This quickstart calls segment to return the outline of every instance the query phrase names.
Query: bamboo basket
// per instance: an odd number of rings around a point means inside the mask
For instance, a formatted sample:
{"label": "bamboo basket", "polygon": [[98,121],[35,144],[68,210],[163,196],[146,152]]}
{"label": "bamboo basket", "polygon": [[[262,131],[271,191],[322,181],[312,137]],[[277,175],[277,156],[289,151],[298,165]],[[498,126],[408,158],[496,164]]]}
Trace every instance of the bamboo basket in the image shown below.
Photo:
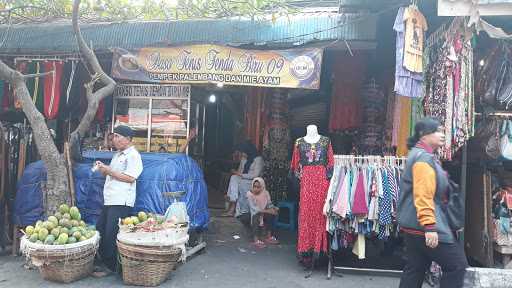
{"label": "bamboo basket", "polygon": [[162,246],[158,247],[154,246],[142,246],[126,244],[117,240],[117,244],[122,270],[123,282],[128,285],[145,286],[157,286],[165,282],[181,257],[182,250],[173,246]]}
{"label": "bamboo basket", "polygon": [[32,243],[25,237],[22,240],[22,251],[30,260],[32,264],[38,268],[42,277],[46,280],[63,283],[70,283],[79,280],[88,276],[92,273],[94,266],[94,259],[97,252],[99,241],[99,232],[94,237],[83,242],[66,245],[47,245]]}

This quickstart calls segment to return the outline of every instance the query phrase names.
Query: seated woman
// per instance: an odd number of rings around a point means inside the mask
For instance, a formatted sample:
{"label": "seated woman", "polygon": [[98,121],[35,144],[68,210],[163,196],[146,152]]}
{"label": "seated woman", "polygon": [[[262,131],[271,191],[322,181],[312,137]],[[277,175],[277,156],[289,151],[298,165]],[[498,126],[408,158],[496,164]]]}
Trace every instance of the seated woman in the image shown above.
{"label": "seated woman", "polygon": [[238,171],[232,171],[232,175],[229,182],[227,194],[229,205],[228,211],[223,216],[237,217],[242,214],[249,212],[249,207],[247,201],[246,192],[251,189],[251,183],[254,178],[261,177],[264,169],[264,162],[262,157],[258,155],[256,147],[249,140],[239,145],[240,146],[235,149],[240,152],[242,157]]}
{"label": "seated woman", "polygon": [[280,244],[273,235],[273,223],[279,209],[272,204],[270,194],[266,189],[264,180],[261,178],[255,178],[252,182],[252,189],[246,193],[250,209],[250,213],[245,213],[239,216],[240,221],[246,225],[251,227],[252,235],[254,241],[253,244],[258,248],[265,248],[265,243],[270,244]]}

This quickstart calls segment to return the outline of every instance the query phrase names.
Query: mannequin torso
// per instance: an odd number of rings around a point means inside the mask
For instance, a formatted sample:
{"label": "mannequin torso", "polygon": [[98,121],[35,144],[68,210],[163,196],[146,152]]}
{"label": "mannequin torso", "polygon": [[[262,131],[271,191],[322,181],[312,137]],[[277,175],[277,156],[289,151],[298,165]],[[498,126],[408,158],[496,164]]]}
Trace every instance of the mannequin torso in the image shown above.
{"label": "mannequin torso", "polygon": [[314,144],[318,142],[319,141],[321,137],[318,133],[318,130],[316,125],[311,125],[307,126],[307,132],[305,136],[303,137],[304,141],[310,144]]}

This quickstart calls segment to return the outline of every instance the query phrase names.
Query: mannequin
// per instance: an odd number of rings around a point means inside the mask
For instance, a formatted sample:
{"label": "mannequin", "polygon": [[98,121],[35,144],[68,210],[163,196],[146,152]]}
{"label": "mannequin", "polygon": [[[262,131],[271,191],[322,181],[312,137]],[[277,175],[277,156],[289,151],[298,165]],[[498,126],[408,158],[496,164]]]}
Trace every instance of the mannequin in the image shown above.
{"label": "mannequin", "polygon": [[319,136],[318,130],[316,125],[308,125],[306,129],[306,134],[304,138],[304,140],[308,143],[312,144],[316,143],[320,140],[321,136],[320,134]]}
{"label": "mannequin", "polygon": [[326,218],[323,212],[323,208],[329,186],[329,180],[332,175],[332,171],[334,166],[334,156],[329,138],[318,134],[318,128],[314,125],[309,125],[305,136],[296,140],[291,165],[291,170],[300,181],[299,226],[297,247],[297,251],[303,265],[309,270],[305,278],[310,277],[313,271],[315,262],[317,261],[320,254],[327,252],[328,243],[327,234],[325,230],[326,224]]}

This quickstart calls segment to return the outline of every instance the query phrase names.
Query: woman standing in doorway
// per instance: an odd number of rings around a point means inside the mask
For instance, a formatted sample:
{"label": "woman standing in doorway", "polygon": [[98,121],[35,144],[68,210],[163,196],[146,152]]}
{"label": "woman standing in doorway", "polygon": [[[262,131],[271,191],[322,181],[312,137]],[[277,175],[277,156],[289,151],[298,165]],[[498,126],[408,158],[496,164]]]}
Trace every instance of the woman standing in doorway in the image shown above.
{"label": "woman standing in doorway", "polygon": [[466,267],[468,266],[462,243],[457,239],[456,234],[450,227],[447,215],[443,206],[449,198],[449,178],[434,153],[440,148],[444,146],[445,138],[441,124],[435,118],[425,118],[416,123],[414,136],[409,139],[408,147],[410,148],[406,167],[401,179],[401,193],[398,206],[398,219],[401,230],[403,232],[407,251],[407,262],[400,281],[400,288],[421,288],[427,270],[433,261],[441,265],[442,272],[440,288],[456,288],[463,287],[463,281]]}

